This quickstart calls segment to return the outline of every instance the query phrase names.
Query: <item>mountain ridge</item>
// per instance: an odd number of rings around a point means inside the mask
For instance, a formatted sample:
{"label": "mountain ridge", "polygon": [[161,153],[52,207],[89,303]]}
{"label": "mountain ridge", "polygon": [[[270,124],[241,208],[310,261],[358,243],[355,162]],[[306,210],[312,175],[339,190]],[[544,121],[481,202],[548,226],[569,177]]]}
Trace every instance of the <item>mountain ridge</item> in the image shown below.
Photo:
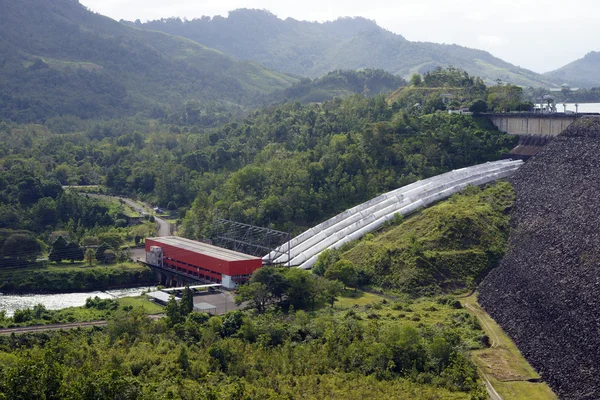
{"label": "mountain ridge", "polygon": [[250,61],[241,62],[227,55],[186,38],[131,27],[90,11],[76,0],[2,0],[4,13],[0,14],[0,51],[7,56],[0,64],[0,98],[5,99],[0,104],[0,116],[20,122],[42,121],[46,118],[56,115],[70,114],[84,118],[121,116],[158,107],[174,107],[189,101],[212,102],[228,102],[240,105],[248,105],[257,94],[264,94],[291,86],[300,79],[280,73]]}
{"label": "mountain ridge", "polygon": [[424,73],[440,67],[452,66],[466,70],[470,75],[481,76],[486,82],[495,84],[497,80],[523,86],[544,86],[553,87],[557,84],[540,74],[510,64],[483,50],[472,49],[457,45],[449,45],[424,42],[411,42],[402,36],[380,27],[374,21],[359,17],[346,17],[322,23],[296,20],[292,18],[281,19],[266,10],[239,9],[230,12],[228,17],[216,16],[184,20],[172,18],[143,22],[122,22],[147,29],[158,30],[171,34],[186,37],[240,59],[252,59],[274,69],[315,78],[337,69],[356,69],[367,68],[382,69],[407,79],[414,73]]}
{"label": "mountain ridge", "polygon": [[544,74],[548,78],[574,86],[578,86],[588,88],[600,86],[600,52],[591,51],[583,57],[572,62],[562,67]]}

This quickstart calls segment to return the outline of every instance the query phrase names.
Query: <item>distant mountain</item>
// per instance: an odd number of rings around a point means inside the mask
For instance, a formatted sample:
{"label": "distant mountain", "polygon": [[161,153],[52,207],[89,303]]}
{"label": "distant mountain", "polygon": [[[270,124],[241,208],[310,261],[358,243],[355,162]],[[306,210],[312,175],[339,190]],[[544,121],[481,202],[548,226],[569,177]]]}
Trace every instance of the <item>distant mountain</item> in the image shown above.
{"label": "distant mountain", "polygon": [[268,69],[252,61],[236,61],[232,57],[184,38],[133,28],[89,11],[76,0],[0,0],[0,117],[25,122],[44,120],[50,116],[70,114],[84,118],[120,116],[167,106],[175,106],[190,100],[202,102],[227,102],[246,105],[258,95],[289,87],[300,79]]}
{"label": "distant mountain", "polygon": [[590,88],[595,87],[600,87],[600,52],[590,52],[582,58],[568,64],[556,70],[544,74],[547,78],[560,83],[566,83],[574,87]]}
{"label": "distant mountain", "polygon": [[362,94],[366,96],[374,96],[384,93],[392,93],[400,87],[406,85],[406,81],[399,77],[383,70],[365,69],[357,71],[345,70],[337,70],[329,73],[322,77],[312,80],[308,78],[304,78],[299,82],[289,88],[277,91],[265,96],[264,103],[273,103],[298,102],[302,103],[321,102],[337,97],[345,97],[354,94]]}
{"label": "distant mountain", "polygon": [[160,31],[188,38],[243,60],[253,60],[280,71],[312,77],[321,76],[332,70],[345,69],[378,68],[408,78],[415,72],[422,73],[432,70],[439,66],[443,68],[451,66],[463,69],[473,76],[480,76],[488,83],[495,83],[497,79],[510,83],[525,86],[555,86],[546,77],[503,61],[486,52],[453,45],[413,42],[380,27],[375,22],[362,18],[342,18],[335,21],[322,23],[299,21],[290,18],[283,20],[266,11],[241,9],[230,12],[227,18],[217,16],[184,21],[177,18],[164,19],[142,23],[138,21],[129,24],[147,29]]}

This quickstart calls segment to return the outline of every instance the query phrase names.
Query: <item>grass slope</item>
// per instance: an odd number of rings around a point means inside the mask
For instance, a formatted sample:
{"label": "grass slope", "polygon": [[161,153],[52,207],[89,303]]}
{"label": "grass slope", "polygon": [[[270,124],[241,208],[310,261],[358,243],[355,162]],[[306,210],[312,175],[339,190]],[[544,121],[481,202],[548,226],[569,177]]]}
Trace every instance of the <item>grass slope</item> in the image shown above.
{"label": "grass slope", "polygon": [[484,274],[497,264],[505,251],[509,225],[509,218],[506,212],[514,200],[514,194],[509,183],[502,182],[482,190],[476,187],[467,188],[464,192],[419,213],[400,224],[376,236],[370,235],[342,254],[341,258],[350,261],[364,274],[372,277],[374,284],[386,290],[400,291],[417,295],[475,287]]}

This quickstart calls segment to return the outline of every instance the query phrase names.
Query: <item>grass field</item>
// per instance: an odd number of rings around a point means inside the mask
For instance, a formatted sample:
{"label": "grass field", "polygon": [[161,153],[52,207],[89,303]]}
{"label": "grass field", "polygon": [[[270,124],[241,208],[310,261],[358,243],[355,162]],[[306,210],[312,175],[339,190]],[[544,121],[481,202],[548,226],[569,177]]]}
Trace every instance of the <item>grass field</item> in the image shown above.
{"label": "grass field", "polygon": [[478,305],[476,294],[460,299],[464,307],[480,321],[482,327],[490,339],[491,347],[473,351],[474,359],[479,368],[487,377],[498,393],[505,400],[553,400],[558,398],[552,391],[548,385],[542,382],[530,382],[529,380],[540,380],[539,374],[529,365],[516,346],[497,323]]}

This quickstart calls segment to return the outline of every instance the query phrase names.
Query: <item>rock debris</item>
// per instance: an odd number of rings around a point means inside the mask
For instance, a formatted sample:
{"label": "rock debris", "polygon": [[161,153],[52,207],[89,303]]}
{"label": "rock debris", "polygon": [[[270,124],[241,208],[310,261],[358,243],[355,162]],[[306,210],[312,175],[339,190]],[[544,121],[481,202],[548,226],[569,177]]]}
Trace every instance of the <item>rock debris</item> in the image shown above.
{"label": "rock debris", "polygon": [[600,399],[600,118],[581,118],[551,142],[509,179],[517,191],[517,199],[511,215],[510,247],[499,267],[489,273],[480,287],[480,303],[514,340],[522,353],[561,399]]}

